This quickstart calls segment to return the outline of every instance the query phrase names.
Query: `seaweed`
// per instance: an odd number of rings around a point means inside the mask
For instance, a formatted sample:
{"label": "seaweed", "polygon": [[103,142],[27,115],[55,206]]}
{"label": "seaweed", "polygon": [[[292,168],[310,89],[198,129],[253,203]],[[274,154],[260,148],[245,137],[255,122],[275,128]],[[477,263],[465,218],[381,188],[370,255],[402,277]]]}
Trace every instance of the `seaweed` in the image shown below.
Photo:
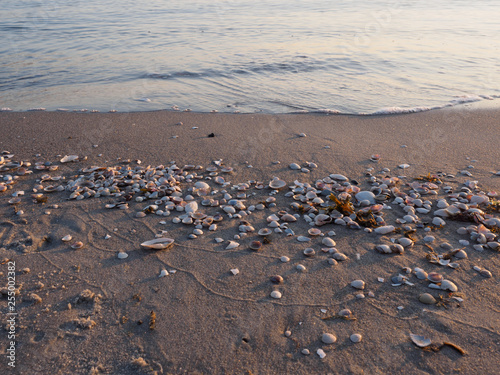
{"label": "seaweed", "polygon": [[423,175],[415,178],[415,180],[425,181],[430,182],[436,182],[440,183],[442,182],[440,178],[436,175],[431,175],[430,171],[427,175]]}
{"label": "seaweed", "polygon": [[350,215],[354,213],[354,208],[351,202],[350,201],[350,196],[347,196],[347,198],[341,200],[339,199],[332,193],[328,198],[336,204],[329,208],[331,211],[336,210],[343,214],[344,215]]}

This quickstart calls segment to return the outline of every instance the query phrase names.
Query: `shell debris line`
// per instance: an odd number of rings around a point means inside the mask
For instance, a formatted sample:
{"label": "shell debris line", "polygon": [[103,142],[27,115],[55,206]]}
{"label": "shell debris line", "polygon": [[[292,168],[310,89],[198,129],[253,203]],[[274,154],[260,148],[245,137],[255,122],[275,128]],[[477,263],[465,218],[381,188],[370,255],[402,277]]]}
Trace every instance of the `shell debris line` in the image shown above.
{"label": "shell debris line", "polygon": [[[395,175],[381,165],[387,163],[377,154],[372,155],[364,176],[353,176],[356,180],[337,171],[322,177],[310,178],[321,169],[314,162],[292,163],[279,175],[264,181],[252,180],[238,181],[238,167],[217,159],[207,166],[187,164],[179,167],[175,162],[153,166],[124,159],[114,166],[88,166],[84,157],[66,155],[58,160],[42,162],[16,161],[13,153],[2,151],[0,161],[0,198],[12,213],[32,211],[33,207],[44,207],[56,202],[59,206],[85,200],[101,200],[104,214],[110,212],[138,223],[160,228],[156,237],[141,238],[127,248],[112,249],[117,267],[132,267],[137,258],[145,254],[164,259],[187,248],[207,252],[211,255],[238,253],[241,257],[232,258],[229,282],[238,283],[252,274],[245,265],[245,256],[266,261],[283,276],[263,270],[261,284],[267,287],[238,296],[241,300],[283,305],[301,303],[301,298],[294,289],[298,279],[305,280],[314,272],[331,272],[324,281],[331,284],[332,296],[338,285],[334,285],[335,272],[347,274],[343,291],[360,309],[380,292],[389,293],[396,288],[414,290],[413,296],[395,306],[403,306],[396,314],[405,314],[404,304],[415,303],[422,310],[461,305],[467,297],[464,291],[465,280],[479,280],[486,284],[497,278],[486,262],[500,252],[500,203],[498,193],[491,191],[467,174],[441,172],[420,176],[398,176],[403,171],[409,175],[414,167],[405,163],[392,165]],[[355,331],[358,327],[330,334],[327,319],[356,320],[350,310],[344,308],[339,314],[321,320],[323,331],[318,341],[318,332],[311,330],[308,340],[296,343],[298,352],[310,354],[305,345],[313,343],[335,349],[335,344],[349,340],[362,346],[376,333],[363,329],[363,336]],[[93,248],[93,241],[83,241],[71,235],[58,233],[58,239],[79,256]],[[355,272],[366,260],[384,265],[385,275]],[[151,279],[172,275],[176,272],[159,268],[149,271]],[[430,346],[430,341],[414,334],[411,339],[419,347]],[[33,185],[30,193],[14,188],[20,183]],[[326,308],[335,302],[318,296],[318,304]],[[445,236],[451,229],[460,242],[447,241]],[[204,238],[211,248],[197,248],[197,242]],[[327,360],[324,349],[316,349],[317,357]],[[352,239],[367,246],[348,246]],[[290,182],[289,174],[296,174],[296,180]],[[166,277],[163,281],[168,283],[176,277]],[[111,236],[106,234],[107,243],[112,243]],[[313,172],[304,175],[304,168]]]}

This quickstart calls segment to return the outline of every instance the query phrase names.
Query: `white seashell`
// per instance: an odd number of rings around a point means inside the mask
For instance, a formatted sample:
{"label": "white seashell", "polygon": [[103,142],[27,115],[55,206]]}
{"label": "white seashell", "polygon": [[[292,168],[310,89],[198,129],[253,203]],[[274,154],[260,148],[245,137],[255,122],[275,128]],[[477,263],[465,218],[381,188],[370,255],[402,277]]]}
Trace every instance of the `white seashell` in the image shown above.
{"label": "white seashell", "polygon": [[61,163],[65,163],[74,161],[78,160],[79,157],[76,155],[65,155],[60,161]]}
{"label": "white seashell", "polygon": [[377,245],[374,249],[380,253],[385,254],[391,254],[392,252],[392,251],[389,245],[388,245],[382,244],[384,245]]}
{"label": "white seashell", "polygon": [[282,295],[279,291],[276,290],[271,292],[270,296],[275,299],[279,299],[283,296]]}
{"label": "white seashell", "polygon": [[196,189],[200,189],[209,190],[210,188],[210,186],[206,183],[202,181],[197,181],[194,185],[194,186]]}
{"label": "white seashell", "polygon": [[447,200],[441,199],[439,200],[438,200],[436,205],[439,209],[443,209],[448,207],[450,205],[445,201]]}
{"label": "white seashell", "polygon": [[381,234],[382,235],[390,233],[394,231],[395,229],[395,227],[391,225],[386,225],[388,226],[383,226],[375,228],[374,230],[377,234]]}
{"label": "white seashell", "polygon": [[433,342],[429,339],[424,337],[424,336],[413,334],[411,332],[410,337],[411,339],[414,344],[420,347],[426,347],[428,346]]}
{"label": "white seashell", "polygon": [[324,237],[322,240],[322,244],[328,247],[334,247],[336,246],[336,242],[332,239],[328,237]]}
{"label": "white seashell", "polygon": [[408,164],[401,164],[397,166],[402,169],[406,169],[410,167],[410,165]]}
{"label": "white seashell", "polygon": [[120,259],[126,259],[128,256],[128,254],[124,252],[120,251],[119,253],[118,251],[117,258]]}
{"label": "white seashell", "polygon": [[356,280],[352,282],[351,281],[351,286],[357,289],[364,289],[365,285],[365,282],[361,280]]}
{"label": "white seashell", "polygon": [[372,192],[368,191],[361,191],[355,195],[355,197],[358,201],[359,202],[366,200],[369,201],[370,204],[376,204],[375,196]]}
{"label": "white seashell", "polygon": [[432,224],[436,226],[444,226],[446,223],[442,218],[438,217],[434,217],[432,221]]}
{"label": "white seashell", "polygon": [[441,286],[440,286],[442,290],[447,290],[452,292],[456,292],[458,289],[458,287],[452,282],[448,280],[444,280],[441,282]]}
{"label": "white seashell", "polygon": [[240,244],[237,242],[233,241],[229,241],[229,243],[226,247],[226,250],[231,249],[233,249],[239,246]]}
{"label": "white seashell", "polygon": [[287,222],[294,222],[298,219],[296,217],[290,214],[286,214],[281,217],[281,219],[282,221]]}
{"label": "white seashell", "polygon": [[273,189],[278,190],[286,186],[287,185],[285,181],[278,179],[280,178],[274,177],[272,181],[270,181],[269,186],[269,187]]}
{"label": "white seashell", "polygon": [[63,237],[62,240],[64,242],[68,242],[72,240],[72,236],[71,235],[67,235]]}
{"label": "white seashell", "polygon": [[168,271],[164,269],[163,268],[160,272],[159,276],[157,277],[164,277],[168,275],[169,275]]}
{"label": "white seashell", "polygon": [[190,214],[194,213],[198,210],[198,206],[197,202],[193,201],[191,201],[184,207],[184,211],[188,214]]}
{"label": "white seashell", "polygon": [[300,165],[296,163],[291,163],[289,166],[289,168],[293,170],[297,170],[301,169]]}
{"label": "white seashell", "polygon": [[296,267],[297,270],[301,272],[302,272],[306,271],[306,267],[304,265],[300,264],[299,263]]}
{"label": "white seashell", "polygon": [[429,243],[433,242],[435,241],[435,237],[430,235],[424,237],[424,242]]}
{"label": "white seashell", "polygon": [[311,228],[308,230],[308,234],[312,236],[317,236],[322,234],[321,230],[320,230],[316,228]]}
{"label": "white seashell", "polygon": [[222,243],[224,240],[221,238],[216,238],[214,239],[216,243]]}
{"label": "white seashell", "polygon": [[156,250],[161,250],[168,249],[173,246],[174,242],[174,239],[162,237],[158,238],[141,243],[141,246],[145,248]]}
{"label": "white seashell", "polygon": [[348,259],[348,257],[344,254],[339,252],[335,252],[337,253],[334,253],[332,257],[334,257],[332,258],[338,261],[344,261]]}
{"label": "white seashell", "polygon": [[441,217],[446,218],[450,216],[449,212],[445,209],[437,209],[439,210],[434,211],[434,215],[437,216]]}
{"label": "white seashell", "polygon": [[290,260],[290,258],[286,256],[282,256],[281,258],[280,256],[280,261],[284,263],[289,262]]}
{"label": "white seashell", "polygon": [[311,240],[309,237],[302,236],[298,236],[297,239],[297,241],[302,242],[307,242]]}
{"label": "white seashell", "polygon": [[348,181],[348,178],[346,176],[339,174],[330,174],[329,177],[335,180],[342,181]]}
{"label": "white seashell", "polygon": [[235,277],[238,273],[239,275],[239,269],[235,268],[233,269],[231,269],[230,271]]}
{"label": "white seashell", "polygon": [[413,245],[414,243],[411,239],[404,237],[402,237],[397,240],[399,244],[401,244],[404,248],[409,247]]}
{"label": "white seashell", "polygon": [[272,230],[268,228],[263,228],[258,231],[258,235],[263,236],[267,236],[271,234],[272,234]]}

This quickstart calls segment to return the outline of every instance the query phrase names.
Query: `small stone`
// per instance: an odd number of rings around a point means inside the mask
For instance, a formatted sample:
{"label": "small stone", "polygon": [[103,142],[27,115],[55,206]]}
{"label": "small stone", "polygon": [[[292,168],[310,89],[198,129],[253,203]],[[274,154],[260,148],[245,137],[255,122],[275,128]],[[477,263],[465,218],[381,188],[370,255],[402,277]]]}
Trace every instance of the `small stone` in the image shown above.
{"label": "small stone", "polygon": [[365,285],[365,282],[361,280],[356,280],[352,282],[351,281],[351,286],[357,289],[364,289]]}
{"label": "small stone", "polygon": [[305,348],[303,349],[302,349],[301,353],[304,355],[310,355],[310,350],[306,348]]}
{"label": "small stone", "polygon": [[235,268],[236,269],[231,269],[230,271],[235,277],[235,275],[239,274],[239,269]]}
{"label": "small stone", "polygon": [[287,332],[286,330],[284,334],[285,336],[286,337],[290,337],[292,333],[290,332],[292,331],[287,330]]}
{"label": "small stone", "polygon": [[350,336],[350,340],[354,343],[359,343],[362,339],[362,335],[360,334],[355,333]]}
{"label": "small stone", "polygon": [[118,251],[117,258],[120,259],[126,259],[128,256],[129,255],[125,252],[120,251],[119,253]]}
{"label": "small stone", "polygon": [[279,299],[283,296],[282,295],[279,291],[275,290],[276,291],[271,292],[270,296],[275,299]]}
{"label": "small stone", "polygon": [[306,271],[306,267],[301,264],[298,264],[296,267],[297,270],[301,272],[302,272]]}
{"label": "small stone", "polygon": [[290,260],[290,258],[286,256],[282,256],[281,258],[280,256],[280,261],[284,263],[289,262]]}

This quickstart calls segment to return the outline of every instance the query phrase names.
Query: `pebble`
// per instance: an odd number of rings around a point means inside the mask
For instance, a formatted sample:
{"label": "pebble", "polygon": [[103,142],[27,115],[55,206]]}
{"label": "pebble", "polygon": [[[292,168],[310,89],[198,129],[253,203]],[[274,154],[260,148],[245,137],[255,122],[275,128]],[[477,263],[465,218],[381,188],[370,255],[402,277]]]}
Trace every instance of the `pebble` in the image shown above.
{"label": "pebble", "polygon": [[303,349],[302,349],[301,353],[304,355],[310,355],[310,350],[306,348],[305,348]]}
{"label": "pebble", "polygon": [[351,282],[351,286],[357,289],[364,289],[365,285],[365,282],[362,280],[353,280],[355,281]]}
{"label": "pebble", "polygon": [[350,335],[350,340],[354,343],[359,343],[362,339],[362,335],[357,333]]}
{"label": "pebble", "polygon": [[300,165],[296,163],[291,163],[289,166],[289,168],[293,170],[297,170],[301,169]]}
{"label": "pebble", "polygon": [[306,267],[304,265],[300,264],[299,263],[296,267],[297,270],[301,272],[302,272],[306,271]]}
{"label": "pebble", "polygon": [[323,351],[325,350],[319,349],[318,348],[316,352],[317,354],[320,358],[320,359],[324,359],[326,357],[326,353]]}
{"label": "pebble", "polygon": [[280,261],[284,263],[289,262],[290,260],[290,258],[286,256],[282,256],[281,258],[280,256]]}
{"label": "pebble", "polygon": [[128,256],[128,254],[124,252],[120,251],[117,255],[118,259],[126,259]]}
{"label": "pebble", "polygon": [[282,297],[282,296],[281,292],[280,292],[276,290],[271,292],[270,296],[275,299],[281,299]]}
{"label": "pebble", "polygon": [[434,304],[437,302],[436,300],[431,294],[427,293],[420,294],[419,301],[425,304],[432,305],[430,304]]}

